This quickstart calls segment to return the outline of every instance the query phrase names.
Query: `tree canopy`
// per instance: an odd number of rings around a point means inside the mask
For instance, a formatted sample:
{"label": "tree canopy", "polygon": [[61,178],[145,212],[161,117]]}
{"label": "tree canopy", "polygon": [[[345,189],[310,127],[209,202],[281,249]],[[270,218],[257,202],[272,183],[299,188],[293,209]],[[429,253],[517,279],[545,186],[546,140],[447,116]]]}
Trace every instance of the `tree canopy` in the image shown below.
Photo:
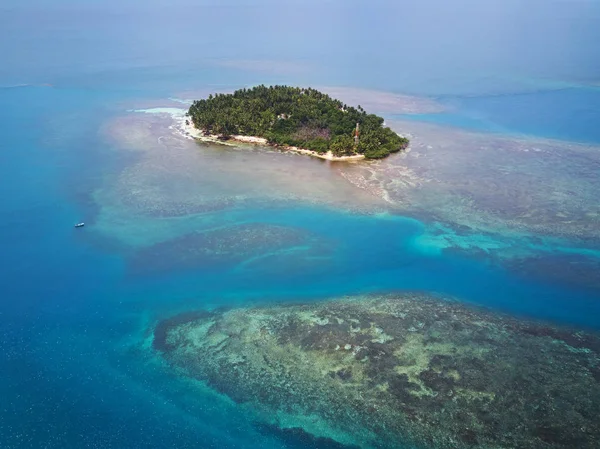
{"label": "tree canopy", "polygon": [[[221,94],[211,95],[206,99],[194,101],[189,110],[189,114],[195,126],[207,134],[227,136],[236,135],[258,136],[266,138],[270,144],[295,146],[323,153],[330,151],[337,156],[363,154],[368,158],[382,158],[407,147],[408,139],[399,136],[389,128],[383,126],[384,119],[373,114],[367,114],[361,106],[357,108],[351,107],[314,89],[285,86],[268,86],[261,85],[253,88],[237,90],[231,94]],[[355,142],[354,135],[357,122],[360,128],[358,146]]]}

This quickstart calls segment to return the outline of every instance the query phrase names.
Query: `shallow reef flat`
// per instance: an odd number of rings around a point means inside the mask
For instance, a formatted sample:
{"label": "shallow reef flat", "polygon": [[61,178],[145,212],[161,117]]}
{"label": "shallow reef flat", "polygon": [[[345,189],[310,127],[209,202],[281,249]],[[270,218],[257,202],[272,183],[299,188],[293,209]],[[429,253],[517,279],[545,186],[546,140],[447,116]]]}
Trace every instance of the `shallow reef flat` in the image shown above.
{"label": "shallow reef flat", "polygon": [[111,179],[107,188],[109,195],[104,201],[119,204],[125,209],[151,217],[174,217],[231,207],[248,200],[295,200],[353,208],[359,206],[372,209],[383,204],[378,198],[347,183],[330,164],[295,154],[277,152],[267,147],[241,144],[237,146],[193,141],[181,134],[171,116],[167,114],[147,114],[134,113],[116,118],[106,124],[103,131],[108,141],[137,158],[125,166],[116,179]]}
{"label": "shallow reef flat", "polygon": [[159,322],[154,331],[154,346],[176,369],[207,384],[257,413],[260,426],[303,434],[322,441],[362,448],[430,447],[443,448],[595,448],[600,447],[600,339],[597,335],[511,318],[454,301],[420,294],[402,294],[354,297],[304,304],[290,304],[196,312],[177,316]]}
{"label": "shallow reef flat", "polygon": [[356,164],[345,169],[345,177],[360,187],[364,184],[375,194],[379,188],[390,202],[407,210],[426,211],[435,219],[475,230],[530,233],[566,238],[597,247],[600,243],[600,210],[597,199],[600,152],[598,146],[540,139],[468,132],[458,129],[407,121],[392,121],[388,124],[394,129],[405,131],[411,137],[411,150],[371,164]]}

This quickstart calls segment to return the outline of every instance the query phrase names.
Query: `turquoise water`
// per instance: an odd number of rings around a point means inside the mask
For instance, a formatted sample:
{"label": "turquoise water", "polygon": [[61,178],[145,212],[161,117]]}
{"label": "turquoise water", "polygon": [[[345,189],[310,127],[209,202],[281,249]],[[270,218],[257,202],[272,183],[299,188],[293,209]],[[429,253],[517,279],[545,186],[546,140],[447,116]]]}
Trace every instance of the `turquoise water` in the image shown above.
{"label": "turquoise water", "polygon": [[553,90],[546,90],[534,92],[521,92],[495,95],[451,96],[438,99],[448,108],[447,112],[436,114],[397,115],[396,117],[464,128],[479,131],[506,134],[532,136],[542,136],[555,139],[585,143],[600,143],[600,137],[600,112],[597,107],[600,102],[600,88],[580,86]]}
{"label": "turquoise water", "polygon": [[[582,327],[600,328],[600,291],[588,285],[556,281],[552,276],[522,277],[481,255],[429,251],[418,241],[428,225],[426,220],[386,213],[370,215],[297,201],[270,206],[268,200],[191,217],[200,228],[215,221],[233,229],[241,223],[284,226],[309,237],[274,250],[259,245],[243,255],[229,254],[218,260],[200,256],[183,265],[168,243],[156,257],[171,257],[173,263],[156,267],[151,258],[135,259],[136,251],[95,232],[95,222],[105,204],[96,201],[94,193],[137,159],[101,132],[106,123],[136,104],[165,102],[167,98],[192,89],[279,81],[350,85],[440,96],[439,75],[423,81],[430,64],[442,70],[441,62],[417,65],[414,73],[396,77],[387,53],[395,49],[413,63],[436,52],[431,36],[410,53],[400,37],[376,27],[376,23],[391,25],[389,17],[401,12],[393,5],[367,13],[374,32],[372,40],[337,40],[322,31],[307,41],[293,35],[274,41],[286,28],[274,21],[263,28],[245,25],[245,15],[275,14],[269,1],[256,8],[231,2],[222,7],[168,5],[139,10],[140,4],[79,6],[34,2],[27,6],[3,6],[0,48],[5,63],[0,71],[0,120],[2,184],[0,238],[5,258],[0,275],[0,446],[4,448],[145,448],[154,447],[283,448],[290,444],[255,430],[252,413],[171,370],[149,349],[152,325],[157,319],[197,307],[280,301],[315,301],[331,296],[404,289],[442,293],[497,310]],[[447,100],[456,110],[452,124],[465,126],[464,116],[486,121],[483,130],[518,132],[570,140],[599,141],[597,122],[600,106],[596,92],[586,90],[527,93],[523,97],[461,96],[471,83],[452,64],[445,74]],[[596,29],[584,26],[597,9],[571,13],[584,25],[568,41],[574,51],[570,70],[554,68],[555,76],[592,78],[598,49],[588,40]],[[283,61],[278,72],[257,70],[250,64],[220,67],[213,62],[221,58]],[[497,92],[511,84],[500,75],[490,81],[480,70],[477,91]],[[369,56],[370,68],[347,60],[353,48],[381,48]],[[411,33],[421,24],[432,34],[431,17],[413,4]],[[553,54],[526,69],[527,76],[556,66]],[[191,57],[192,39],[210,42],[200,59]],[[310,18],[310,5],[295,4],[281,16],[298,13]],[[474,47],[462,62],[476,67],[482,51]],[[504,67],[518,67],[525,56],[509,57],[506,49]],[[452,43],[458,59],[469,37],[464,35]],[[325,39],[338,50],[331,59],[319,44]],[[335,27],[341,30],[356,17],[351,13]],[[544,47],[534,39],[529,42],[530,51]],[[86,220],[85,229],[72,229],[73,223]],[[227,30],[213,19],[230,20]],[[26,32],[22,23],[38,23]],[[289,58],[289,48],[297,50],[297,56]]]}
{"label": "turquoise water", "polygon": [[[315,245],[323,259],[309,262],[300,255],[280,255],[251,263],[233,258],[206,270],[202,260],[184,268],[151,269],[151,259],[138,266],[134,274],[129,271],[127,255],[107,248],[70,226],[82,217],[92,224],[95,210],[86,193],[101,181],[103,174],[129,164],[112,153],[105,155],[108,145],[92,132],[108,113],[101,107],[108,97],[78,90],[28,87],[2,90],[3,134],[13,151],[3,152],[4,184],[12,189],[3,202],[2,244],[11,261],[2,270],[3,395],[5,404],[1,429],[6,447],[34,447],[44,443],[50,447],[187,447],[202,439],[208,447],[281,447],[281,442],[255,432],[249,417],[227,401],[175,375],[143,349],[153,320],[195,307],[287,300],[312,300],[332,296],[399,289],[422,290],[444,293],[505,311],[586,326],[599,327],[600,304],[597,291],[576,286],[524,280],[477,258],[427,254],[414,240],[424,232],[421,221],[390,215],[360,215],[302,204],[286,208],[251,208],[216,214],[224,223],[253,222],[304,229],[317,238]],[[60,120],[59,136],[43,124],[82,108],[94,108],[84,124]]]}

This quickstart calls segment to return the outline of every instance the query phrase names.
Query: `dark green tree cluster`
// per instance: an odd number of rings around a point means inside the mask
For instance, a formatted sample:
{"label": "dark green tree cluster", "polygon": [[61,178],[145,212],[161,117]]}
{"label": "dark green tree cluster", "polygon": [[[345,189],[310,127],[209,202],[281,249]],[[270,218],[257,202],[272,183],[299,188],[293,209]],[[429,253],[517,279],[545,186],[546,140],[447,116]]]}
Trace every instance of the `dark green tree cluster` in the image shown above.
{"label": "dark green tree cluster", "polygon": [[[361,106],[357,108],[351,107],[314,89],[283,86],[273,86],[267,87],[262,85],[249,89],[240,89],[231,94],[221,94],[211,95],[206,99],[195,101],[189,109],[189,114],[195,126],[207,134],[220,135],[226,138],[232,135],[244,135],[264,137],[272,144],[295,146],[323,153],[330,149],[335,156],[363,154],[368,158],[381,158],[405,148],[408,144],[408,139],[399,136],[389,128],[383,126],[384,119],[373,114],[367,114]],[[359,146],[355,145],[354,132],[357,122],[360,126]]]}

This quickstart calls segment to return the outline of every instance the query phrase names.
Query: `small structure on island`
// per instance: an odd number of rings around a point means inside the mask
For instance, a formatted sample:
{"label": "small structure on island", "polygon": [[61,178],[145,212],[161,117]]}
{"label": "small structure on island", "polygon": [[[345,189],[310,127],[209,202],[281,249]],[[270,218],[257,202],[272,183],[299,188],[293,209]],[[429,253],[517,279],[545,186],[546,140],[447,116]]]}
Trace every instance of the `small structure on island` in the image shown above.
{"label": "small structure on island", "polygon": [[357,148],[359,143],[359,135],[360,133],[359,128],[359,124],[357,121],[356,126],[354,133],[354,142],[355,148]]}

